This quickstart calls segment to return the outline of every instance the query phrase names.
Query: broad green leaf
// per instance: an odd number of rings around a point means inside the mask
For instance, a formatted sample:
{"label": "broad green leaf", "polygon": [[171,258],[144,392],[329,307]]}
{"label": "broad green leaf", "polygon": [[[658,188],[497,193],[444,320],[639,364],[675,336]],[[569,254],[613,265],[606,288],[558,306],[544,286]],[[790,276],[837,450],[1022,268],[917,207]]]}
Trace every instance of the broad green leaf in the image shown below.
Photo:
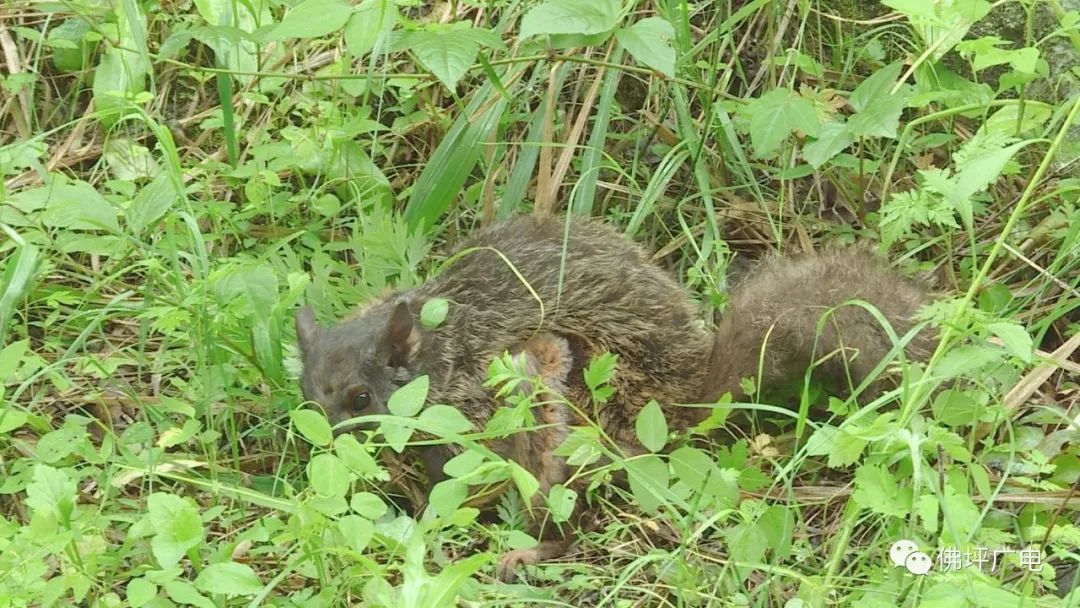
{"label": "broad green leaf", "polygon": [[650,454],[645,456],[632,458],[625,462],[630,488],[636,502],[646,514],[655,515],[667,496],[669,483],[669,473],[667,464],[656,455]]}
{"label": "broad green leaf", "polygon": [[426,431],[442,435],[467,433],[473,430],[473,424],[457,408],[450,406],[437,404],[424,409],[418,418]]}
{"label": "broad green leaf", "polygon": [[644,447],[653,452],[658,452],[662,450],[667,441],[668,429],[667,423],[661,408],[655,400],[651,400],[640,411],[635,421],[635,429],[637,437]]}
{"label": "broad green leaf", "polygon": [[448,313],[449,303],[445,298],[432,298],[424,303],[421,309],[420,316],[421,324],[427,329],[432,329],[436,328],[443,323]]}
{"label": "broad green leaf", "polygon": [[299,432],[314,445],[322,447],[328,446],[333,441],[333,434],[330,424],[322,413],[311,409],[299,409],[288,412],[290,419]]}
{"label": "broad green leaf", "polygon": [[0,385],[5,384],[8,380],[17,370],[20,364],[29,344],[29,339],[23,339],[9,344],[0,350]]}
{"label": "broad green leaf", "polygon": [[216,604],[208,598],[201,594],[192,584],[182,580],[168,580],[161,585],[172,600],[181,604],[186,605],[196,606],[196,608],[218,608]]}
{"label": "broad green leaf", "polygon": [[39,513],[49,513],[62,522],[67,522],[70,518],[75,507],[76,485],[63,471],[44,464],[39,464],[34,467],[33,480],[26,488],[27,496],[25,503],[32,511]]}
{"label": "broad green leaf", "polygon": [[1004,321],[987,324],[986,327],[989,331],[1002,340],[1006,349],[1009,353],[1027,363],[1031,363],[1034,352],[1034,344],[1030,335],[1019,323]]}
{"label": "broad green leaf", "polygon": [[449,25],[431,25],[424,29],[411,32],[404,36],[395,47],[411,51],[423,66],[430,71],[449,89],[453,90],[459,80],[463,77],[474,62],[480,46],[501,46],[501,41],[491,31],[472,27],[470,23],[461,22]]}
{"label": "broad green leaf", "polygon": [[318,494],[325,496],[343,497],[350,488],[352,477],[349,470],[341,460],[331,453],[322,453],[316,455],[309,461],[307,469],[309,482]]}
{"label": "broad green leaf", "polygon": [[923,0],[881,0],[883,4],[907,15],[914,28],[922,37],[926,47],[933,50],[930,56],[930,62],[936,62],[964,38],[971,26],[989,13],[991,4],[985,0],[945,0],[937,2],[927,2]]}
{"label": "broad green leaf", "polygon": [[674,77],[675,61],[675,52],[671,44],[674,34],[674,30],[668,21],[659,17],[650,17],[637,22],[629,27],[618,30],[615,35],[619,42],[636,60],[653,69],[669,77]]}
{"label": "broad green leaf", "polygon": [[610,31],[617,26],[621,9],[618,0],[598,0],[587,2],[576,0],[549,0],[530,9],[522,18],[520,32],[520,39],[549,34],[575,34],[592,35]]}
{"label": "broad green leaf", "polygon": [[413,428],[408,426],[402,425],[392,421],[385,421],[380,425],[380,429],[388,445],[397,453],[402,453],[413,432]]}
{"label": "broad green leaf", "polygon": [[211,275],[211,282],[215,293],[221,303],[236,307],[237,310],[245,314],[254,314],[257,319],[269,320],[278,301],[278,279],[272,268],[266,262],[245,262],[227,265]]}
{"label": "broad green leaf", "polygon": [[725,507],[733,507],[739,498],[739,487],[736,480],[722,472],[710,456],[700,449],[684,446],[672,452],[670,458],[671,467],[676,477],[692,491],[700,494],[707,504],[719,498],[719,504]]}
{"label": "broad green leaf", "polygon": [[976,423],[983,410],[982,406],[966,391],[955,389],[945,389],[935,396],[932,407],[935,419],[943,424],[952,427],[970,425]]}
{"label": "broad green leaf", "polygon": [[844,122],[831,121],[822,125],[818,137],[804,146],[802,152],[803,158],[816,169],[820,168],[826,162],[844,150],[853,143],[854,137]]}
{"label": "broad green leaf", "polygon": [[370,520],[375,520],[381,517],[385,514],[388,508],[381,498],[374,494],[369,492],[357,492],[350,498],[350,508],[359,515]]}
{"label": "broad green leaf", "polygon": [[881,68],[862,81],[852,92],[847,102],[856,112],[860,112],[889,97],[903,69],[903,63],[898,61]]}
{"label": "broad green leaf", "polygon": [[768,507],[762,512],[757,521],[757,526],[767,540],[767,545],[778,558],[784,558],[790,555],[795,525],[794,519],[795,511],[782,505],[773,505]]}
{"label": "broad green leaf", "polygon": [[949,194],[950,202],[955,204],[968,199],[972,196],[985,190],[988,186],[999,178],[1006,164],[1020,149],[1028,145],[1031,141],[1023,141],[1005,147],[977,155],[963,163],[954,180],[955,185]]}
{"label": "broad green leaf", "polygon": [[157,596],[158,588],[155,584],[149,581],[144,577],[140,577],[129,580],[126,587],[126,598],[129,604],[134,608],[139,608],[148,603]]}
{"label": "broad green leaf", "polygon": [[281,40],[289,38],[316,38],[328,35],[341,29],[349,19],[353,11],[352,7],[342,0],[304,0],[288,10],[280,24],[273,29],[268,38],[272,40]]}
{"label": "broad green leaf", "polygon": [[1004,355],[1000,349],[984,345],[963,345],[948,351],[934,370],[934,374],[941,379],[955,378],[960,377],[987,366],[999,363]]}
{"label": "broad green leaf", "polygon": [[65,20],[57,26],[50,30],[47,39],[49,45],[53,47],[53,62],[58,71],[65,72],[72,72],[82,70],[90,56],[91,45],[86,39],[86,35],[90,32],[91,24],[85,19],[73,17]]}
{"label": "broad green leaf", "polygon": [[569,520],[573,514],[577,501],[577,493],[572,489],[568,488],[562,484],[556,484],[548,491],[547,502],[553,521],[558,522],[564,522]]}
{"label": "broad green leaf", "polygon": [[147,502],[148,516],[154,535],[151,544],[152,551],[161,569],[169,569],[176,565],[189,549],[196,547],[202,543],[204,532],[198,506],[190,499],[160,492],[149,495]]}
{"label": "broad green leaf", "polygon": [[395,415],[405,417],[411,417],[415,415],[422,409],[427,398],[429,387],[429,379],[428,375],[422,375],[396,390],[390,397],[388,401],[388,410]]}
{"label": "broad green leaf", "polygon": [[[41,223],[48,227],[75,230],[103,230],[115,233],[119,232],[116,209],[91,186],[81,180],[70,183],[54,183],[49,185],[22,191],[11,196],[6,202],[26,216],[39,212]],[[0,221],[22,224],[17,216],[0,214]]]}
{"label": "broad green leaf", "polygon": [[124,213],[128,227],[134,235],[139,236],[151,225],[158,220],[175,204],[179,197],[176,192],[171,178],[165,173],[161,173],[151,182],[138,190],[131,204]]}
{"label": "broad green leaf", "polygon": [[539,483],[533,475],[515,462],[509,461],[511,477],[515,483],[519,493],[523,500],[530,501],[539,489]]}
{"label": "broad green leaf", "polygon": [[[117,10],[117,29],[119,33],[119,46],[107,46],[94,72],[93,89],[94,108],[101,116],[100,120],[104,127],[110,128],[130,106],[132,97],[145,91],[146,80],[150,67],[144,55],[134,49],[138,48],[136,30],[145,31],[145,23],[132,24],[129,19],[130,10]],[[136,11],[134,16],[142,21],[146,18],[138,13],[137,4],[127,4]]]}
{"label": "broad green leaf", "polygon": [[724,531],[728,553],[740,581],[750,576],[755,570],[753,565],[762,563],[768,544],[768,539],[758,525],[747,522],[738,524]]}
{"label": "broad green leaf", "polygon": [[797,130],[811,136],[817,136],[820,132],[820,123],[812,103],[808,100],[786,89],[781,88],[772,90],[760,97],[749,102],[743,110],[750,118],[750,131],[751,141],[757,157],[767,157],[776,151],[785,138]]}
{"label": "broad green leaf", "polygon": [[424,591],[424,597],[423,606],[437,607],[451,606],[458,602],[459,592],[464,583],[492,559],[492,555],[488,553],[479,553],[469,557],[459,560],[448,566],[443,568]]}
{"label": "broad green leaf", "polygon": [[431,489],[429,503],[440,517],[449,518],[464,502],[468,496],[468,488],[466,484],[456,479],[445,479],[437,484]]}
{"label": "broad green leaf", "polygon": [[370,52],[379,53],[388,39],[399,17],[398,9],[395,0],[365,0],[356,6],[353,14],[349,19],[344,32],[344,38],[348,51],[356,58],[361,58]]}
{"label": "broad green leaf", "polygon": [[345,540],[349,549],[358,553],[362,552],[368,545],[374,533],[374,527],[371,521],[360,516],[351,514],[342,516],[337,523],[338,531]]}
{"label": "broad green leaf", "polygon": [[264,587],[258,576],[249,565],[230,561],[221,563],[211,564],[201,571],[194,582],[196,588],[204,593],[213,594],[223,594],[228,597],[247,596],[255,596],[262,592]]}

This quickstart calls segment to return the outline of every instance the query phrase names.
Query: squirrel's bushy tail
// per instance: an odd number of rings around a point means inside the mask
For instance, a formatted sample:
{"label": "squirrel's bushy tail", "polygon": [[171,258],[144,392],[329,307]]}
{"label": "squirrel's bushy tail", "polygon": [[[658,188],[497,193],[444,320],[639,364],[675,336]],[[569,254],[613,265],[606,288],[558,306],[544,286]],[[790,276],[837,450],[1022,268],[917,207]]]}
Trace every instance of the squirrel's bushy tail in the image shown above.
{"label": "squirrel's bushy tail", "polygon": [[[755,377],[758,386],[766,389],[781,382],[800,379],[813,362],[818,361],[813,374],[833,390],[842,392],[860,384],[895,346],[882,324],[863,306],[843,303],[861,299],[878,310],[900,338],[914,326],[913,314],[929,299],[927,288],[892,271],[870,251],[862,248],[832,249],[815,254],[772,257],[739,283],[732,292],[729,307],[718,324],[701,401],[713,402],[729,391],[736,401],[748,397],[740,385],[741,378]],[[927,357],[931,338],[924,329],[907,346],[905,354],[918,360]],[[818,329],[823,314],[836,307],[831,314]]]}

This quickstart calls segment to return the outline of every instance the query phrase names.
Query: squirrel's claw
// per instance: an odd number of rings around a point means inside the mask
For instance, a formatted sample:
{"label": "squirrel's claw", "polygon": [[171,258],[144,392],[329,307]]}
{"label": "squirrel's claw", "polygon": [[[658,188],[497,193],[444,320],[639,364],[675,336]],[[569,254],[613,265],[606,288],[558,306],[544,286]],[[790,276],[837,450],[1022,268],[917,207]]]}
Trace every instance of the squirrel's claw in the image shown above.
{"label": "squirrel's claw", "polygon": [[537,564],[540,560],[540,556],[537,547],[525,549],[517,549],[506,552],[500,558],[496,570],[497,578],[504,583],[513,583],[518,579],[518,575],[517,571],[521,566]]}

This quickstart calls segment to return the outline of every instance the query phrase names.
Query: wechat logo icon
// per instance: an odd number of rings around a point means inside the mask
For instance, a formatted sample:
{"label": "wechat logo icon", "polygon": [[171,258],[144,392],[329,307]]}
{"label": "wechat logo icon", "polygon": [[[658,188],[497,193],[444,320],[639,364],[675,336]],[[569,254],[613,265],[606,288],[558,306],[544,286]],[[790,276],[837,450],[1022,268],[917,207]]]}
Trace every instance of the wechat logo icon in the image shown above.
{"label": "wechat logo icon", "polygon": [[889,556],[894,566],[898,566],[906,568],[909,573],[916,575],[926,575],[932,568],[932,561],[928,555],[920,551],[917,546],[913,541],[904,539],[896,541],[892,544],[889,550]]}

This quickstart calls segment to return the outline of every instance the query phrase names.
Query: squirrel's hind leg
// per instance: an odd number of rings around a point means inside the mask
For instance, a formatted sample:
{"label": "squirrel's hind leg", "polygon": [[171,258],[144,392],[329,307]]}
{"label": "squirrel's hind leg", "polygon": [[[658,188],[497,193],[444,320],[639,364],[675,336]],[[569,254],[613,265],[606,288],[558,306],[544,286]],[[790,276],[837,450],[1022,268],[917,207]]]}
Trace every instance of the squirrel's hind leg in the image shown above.
{"label": "squirrel's hind leg", "polygon": [[[546,498],[552,486],[567,481],[568,473],[565,461],[553,453],[569,434],[572,416],[559,393],[566,391],[573,363],[570,347],[565,339],[550,333],[543,333],[530,339],[523,344],[521,351],[525,358],[525,370],[530,375],[540,377],[541,381],[551,392],[541,392],[533,412],[537,428],[532,430],[515,434],[511,439],[509,457],[531,473],[539,483],[539,489],[530,502],[529,515],[532,531],[540,542],[534,547],[509,551],[502,556],[497,567],[497,574],[500,580],[509,582],[513,580],[519,567],[560,557],[568,551],[574,542],[571,526],[567,523],[557,523],[552,520],[546,506]],[[532,392],[532,386],[520,389]]]}

